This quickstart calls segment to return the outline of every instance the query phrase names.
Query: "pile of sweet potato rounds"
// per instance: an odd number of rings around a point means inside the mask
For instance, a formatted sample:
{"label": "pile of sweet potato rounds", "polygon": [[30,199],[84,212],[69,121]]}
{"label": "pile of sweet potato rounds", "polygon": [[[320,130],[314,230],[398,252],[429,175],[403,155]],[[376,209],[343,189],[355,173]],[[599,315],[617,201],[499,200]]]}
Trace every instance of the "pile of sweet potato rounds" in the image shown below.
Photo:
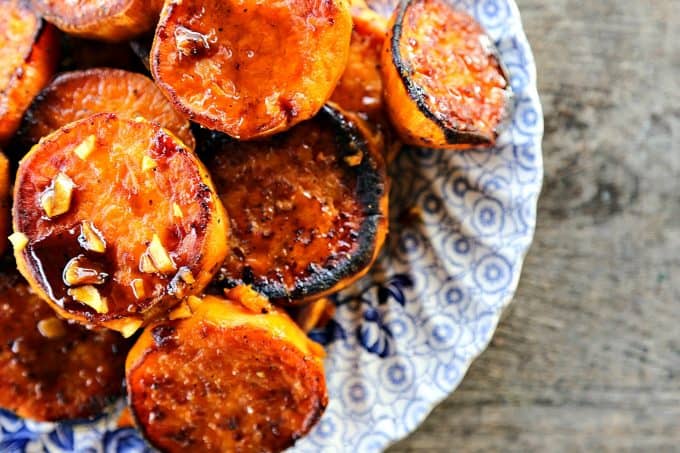
{"label": "pile of sweet potato rounds", "polygon": [[389,185],[386,166],[403,144],[453,150],[492,146],[511,103],[508,78],[489,38],[474,20],[442,0],[373,1],[323,0],[165,0],[81,0],[0,0],[0,143],[9,159],[0,153],[0,234],[12,243],[15,256],[5,255],[0,266],[0,406],[27,418],[54,421],[95,416],[126,389],[132,417],[149,443],[163,451],[282,451],[308,432],[320,417],[328,401],[320,347],[304,334],[332,316],[332,303],[326,297],[363,277],[377,257],[387,234]]}

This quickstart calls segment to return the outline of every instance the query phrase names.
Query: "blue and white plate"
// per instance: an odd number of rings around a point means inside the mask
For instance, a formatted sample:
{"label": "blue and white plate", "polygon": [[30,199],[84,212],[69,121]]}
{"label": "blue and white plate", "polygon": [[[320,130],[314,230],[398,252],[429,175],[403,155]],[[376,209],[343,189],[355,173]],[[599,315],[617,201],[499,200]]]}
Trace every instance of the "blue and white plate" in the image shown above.
{"label": "blue and white plate", "polygon": [[[416,429],[433,407],[457,387],[472,360],[487,346],[504,307],[510,302],[517,285],[523,259],[532,239],[542,175],[541,141],[543,128],[541,108],[537,93],[534,60],[514,0],[460,0],[452,2],[474,15],[493,38],[510,73],[516,103],[510,127],[502,134],[495,149],[483,151],[451,152],[407,148],[393,165],[393,191],[391,199],[391,232],[382,257],[370,275],[337,297],[338,309],[335,318],[324,331],[313,332],[312,337],[328,346],[326,366],[330,399],[328,409],[316,428],[293,448],[293,452],[377,452]],[[64,451],[126,453],[150,451],[134,429],[116,429],[116,421],[122,402],[109,415],[92,422],[52,424],[28,422],[0,410],[0,452],[60,452]]]}

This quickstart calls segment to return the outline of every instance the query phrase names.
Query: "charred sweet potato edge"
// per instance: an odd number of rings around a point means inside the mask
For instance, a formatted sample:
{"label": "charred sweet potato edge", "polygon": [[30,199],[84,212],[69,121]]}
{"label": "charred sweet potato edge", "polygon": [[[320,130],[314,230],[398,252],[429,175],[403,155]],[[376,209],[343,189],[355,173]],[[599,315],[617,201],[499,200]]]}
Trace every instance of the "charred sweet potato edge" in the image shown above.
{"label": "charred sweet potato edge", "polygon": [[[254,288],[274,301],[285,304],[311,301],[341,290],[366,274],[378,255],[384,242],[388,229],[388,180],[382,150],[376,148],[375,140],[371,140],[369,131],[356,120],[353,115],[343,111],[333,103],[327,103],[318,114],[326,116],[335,127],[337,145],[342,153],[341,157],[356,155],[358,151],[362,153],[362,159],[359,165],[352,167],[342,163],[342,171],[354,172],[357,182],[355,196],[363,210],[363,218],[357,240],[358,246],[348,259],[342,260],[340,264],[332,269],[325,267],[320,271],[298,281],[291,292],[282,284],[268,280],[263,283],[253,283]],[[232,287],[243,283],[236,279],[225,279],[226,286]]]}
{"label": "charred sweet potato edge", "polygon": [[[119,83],[128,78],[130,83],[136,80],[147,79],[152,89],[157,89],[152,79],[143,74],[124,69],[105,67],[92,68],[61,72],[37,94],[25,112],[22,121],[13,141],[13,145],[20,149],[16,151],[28,150],[40,139],[31,132],[35,122],[39,121],[40,117],[37,113],[44,106],[51,96],[61,96],[60,91],[70,87],[71,82],[82,80],[90,77],[104,79],[108,78],[113,82]],[[185,145],[191,150],[195,150],[196,144],[195,139],[191,130],[189,121],[185,120],[185,129],[179,130],[175,127],[171,128],[166,124],[161,124],[157,119],[146,116],[140,111],[141,116],[152,122],[156,122],[176,136]],[[129,115],[124,112],[116,112],[111,108],[110,113],[116,113],[122,117],[127,117],[133,119],[133,115]],[[173,105],[167,100],[167,107],[175,113],[178,119],[181,115],[175,111]],[[99,95],[99,103],[107,100]],[[86,99],[80,100],[84,104],[88,103]],[[109,110],[103,110],[95,113],[102,113]]]}
{"label": "charred sweet potato edge", "polygon": [[[494,144],[499,132],[510,115],[512,107],[512,92],[509,82],[506,88],[506,100],[502,117],[493,132],[493,137],[473,131],[451,128],[430,109],[425,100],[425,91],[409,76],[414,72],[409,63],[401,56],[400,45],[403,29],[403,21],[409,7],[413,2],[412,0],[400,1],[395,14],[395,19],[391,31],[392,35],[389,44],[392,61],[408,95],[422,114],[440,129],[447,143],[451,145],[490,146]],[[490,51],[497,62],[501,72],[506,81],[509,81],[509,72],[503,63],[498,50],[495,45],[491,45]]]}

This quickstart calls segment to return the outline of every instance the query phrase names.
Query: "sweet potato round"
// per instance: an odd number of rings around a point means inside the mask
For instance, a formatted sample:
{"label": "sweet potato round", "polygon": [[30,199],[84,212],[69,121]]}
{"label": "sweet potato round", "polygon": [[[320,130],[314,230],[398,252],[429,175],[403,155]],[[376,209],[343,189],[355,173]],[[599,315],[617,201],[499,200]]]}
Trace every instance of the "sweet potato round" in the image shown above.
{"label": "sweet potato round", "polygon": [[157,20],[163,3],[162,0],[79,0],[75,2],[66,0],[32,0],[36,7],[47,20],[66,33],[81,37],[109,41],[122,41],[132,38],[152,29]]}
{"label": "sweet potato round", "polygon": [[0,58],[0,143],[7,143],[18,127],[24,112],[34,97],[51,79],[57,66],[59,51],[58,33],[54,27],[40,19],[31,9],[27,1],[21,0],[0,0]]}
{"label": "sweet potato round", "polygon": [[5,253],[8,244],[7,237],[11,229],[11,220],[10,216],[11,206],[11,198],[10,194],[11,190],[10,171],[10,164],[8,158],[0,151],[0,257]]}
{"label": "sweet potato round", "polygon": [[25,115],[18,133],[18,139],[26,149],[51,132],[69,123],[89,116],[95,113],[108,112],[116,113],[121,117],[133,119],[140,117],[156,122],[177,136],[190,149],[195,149],[195,141],[190,129],[189,121],[175,110],[172,105],[161,93],[151,79],[141,74],[118,69],[97,68],[81,71],[74,71],[61,74],[50,83],[34,100]]}
{"label": "sweet potato round", "polygon": [[463,149],[474,147],[492,146],[495,142],[498,128],[506,116],[510,105],[511,92],[507,77],[491,40],[471,16],[453,8],[443,0],[410,0],[402,2],[392,17],[382,57],[382,67],[386,101],[390,118],[400,137],[405,143],[434,148]]}
{"label": "sweet potato round", "polygon": [[[67,125],[47,136],[26,155],[19,165],[14,195],[13,218],[15,235],[23,237],[23,245],[15,238],[15,254],[19,269],[39,295],[47,300],[63,317],[104,326],[130,334],[141,324],[177,303],[183,296],[199,292],[210,280],[225,257],[228,227],[224,209],[216,196],[207,172],[196,156],[177,139],[155,123],[120,118],[116,115],[100,113]],[[67,270],[80,272],[89,269],[84,279],[75,273],[69,282]],[[71,187],[71,198],[59,195],[67,192],[63,187]]]}
{"label": "sweet potato round", "polygon": [[131,351],[126,362],[126,375],[129,405],[138,425],[146,438],[152,445],[164,452],[198,451],[205,452],[278,452],[288,447],[310,430],[320,417],[328,401],[320,347],[309,340],[287,315],[274,309],[265,313],[253,313],[238,301],[208,296],[203,300],[192,305],[194,311],[191,317],[173,321],[166,321],[147,327]]}
{"label": "sweet potato round", "polygon": [[384,161],[379,151],[372,146],[364,131],[336,108],[326,106],[314,119],[300,124],[289,131],[264,141],[242,142],[226,140],[206,151],[206,166],[210,169],[220,197],[229,214],[231,225],[230,251],[216,278],[216,284],[229,287],[248,283],[279,304],[314,299],[343,288],[363,275],[373,261],[383,243],[387,228],[387,185]]}
{"label": "sweet potato round", "polygon": [[0,272],[0,406],[26,418],[43,421],[55,421],[96,416],[123,391],[125,357],[130,344],[115,332],[92,330],[57,319],[53,310],[33,293],[16,271],[9,269],[8,263],[3,263],[3,268]]}
{"label": "sweet potato round", "polygon": [[386,20],[371,11],[367,7],[353,4],[352,8],[353,28],[351,37],[349,57],[346,68],[330,98],[344,110],[361,114],[374,121],[378,118],[382,111],[382,103],[383,87],[380,66],[381,51],[386,34],[387,26]]}
{"label": "sweet potato round", "polygon": [[208,2],[197,0],[171,0],[164,5],[150,54],[151,72],[162,91],[192,120],[208,128],[224,132],[235,138],[248,139],[270,135],[285,130],[315,114],[329,98],[347,63],[352,22],[347,0],[273,0],[264,2],[259,0]]}

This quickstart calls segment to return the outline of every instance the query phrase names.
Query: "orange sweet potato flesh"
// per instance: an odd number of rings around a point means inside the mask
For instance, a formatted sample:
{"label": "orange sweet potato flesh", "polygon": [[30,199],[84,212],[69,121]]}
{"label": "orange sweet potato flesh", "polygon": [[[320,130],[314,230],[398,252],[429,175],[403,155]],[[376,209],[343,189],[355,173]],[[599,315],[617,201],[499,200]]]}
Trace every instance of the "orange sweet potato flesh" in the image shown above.
{"label": "orange sweet potato flesh", "polygon": [[330,100],[336,103],[346,111],[354,112],[376,121],[382,112],[382,94],[383,90],[380,66],[381,51],[386,34],[387,26],[386,20],[371,11],[367,7],[353,4],[352,9],[353,27],[350,45],[350,51],[347,66],[334,91]]}
{"label": "orange sweet potato flesh", "polygon": [[0,275],[0,406],[23,417],[43,421],[55,421],[95,416],[123,392],[124,365],[126,354],[131,345],[118,334],[110,331],[95,331],[57,319],[52,309],[35,295],[23,279],[5,263]]}
{"label": "orange sweet potato flesh", "polygon": [[363,132],[340,111],[326,106],[318,116],[268,140],[248,142],[225,141],[211,148],[205,161],[212,174],[220,197],[229,214],[232,234],[229,244],[230,252],[218,274],[217,284],[229,287],[239,284],[250,284],[279,304],[314,299],[338,290],[353,282],[367,270],[383,243],[387,228],[387,186],[384,161],[379,151],[372,147]]}
{"label": "orange sweet potato flesh", "polygon": [[80,37],[108,41],[122,41],[132,38],[152,29],[158,19],[158,15],[162,6],[162,0],[77,0],[73,1],[63,0],[32,0],[37,10],[50,22],[66,33]]}
{"label": "orange sweet potato flesh", "polygon": [[435,148],[461,149],[494,145],[497,135],[497,130],[506,116],[510,103],[510,87],[491,40],[476,21],[464,12],[454,9],[443,0],[410,0],[401,3],[393,15],[383,53],[382,66],[386,101],[390,118],[400,137],[405,143]]}
{"label": "orange sweet potato flesh", "polygon": [[[100,113],[65,126],[46,137],[27,154],[19,165],[14,193],[13,224],[15,233],[22,233],[28,242],[14,251],[19,269],[37,293],[46,300],[64,317],[104,326],[130,334],[141,324],[179,302],[182,296],[199,292],[208,283],[225,257],[228,222],[206,170],[195,155],[178,140],[155,123],[121,118],[114,114]],[[49,214],[47,201],[56,199],[56,184],[64,175],[72,181],[72,199],[61,214]],[[94,287],[107,308],[86,303],[77,293],[83,291],[83,285]],[[67,282],[64,269],[90,269],[88,281]],[[104,245],[98,250],[90,246],[88,231],[94,231]],[[82,147],[89,143],[93,144],[85,158]]]}
{"label": "orange sweet potato flesh", "polygon": [[219,130],[241,140],[270,135],[285,130],[315,114],[329,98],[347,63],[352,23],[347,0],[254,0],[211,2],[196,0],[172,0],[165,3],[150,54],[151,72],[162,91],[192,120],[210,129]]}
{"label": "orange sweet potato flesh", "polygon": [[10,216],[11,204],[11,198],[10,193],[11,189],[10,172],[10,164],[8,158],[0,151],[0,256],[4,254],[8,246],[8,242],[6,239],[11,229],[11,220]]}
{"label": "orange sweet potato flesh", "polygon": [[69,123],[100,112],[112,112],[131,119],[142,117],[158,123],[178,137],[189,148],[193,150],[195,146],[195,141],[190,129],[189,121],[175,110],[170,102],[160,92],[151,79],[141,74],[118,69],[97,68],[87,70],[62,73],[47,86],[35,99],[25,114],[17,137],[26,148],[36,143],[51,132]]}
{"label": "orange sweet potato flesh", "polygon": [[51,79],[56,68],[59,51],[58,33],[55,28],[41,20],[31,9],[27,1],[21,0],[0,0],[0,58],[0,143],[7,143],[18,127],[24,112],[34,97]]}
{"label": "orange sweet potato flesh", "polygon": [[194,312],[189,318],[163,322],[147,327],[131,351],[126,362],[126,375],[129,405],[139,427],[149,443],[164,452],[279,452],[290,446],[317,422],[327,404],[327,393],[320,347],[312,343],[285,313],[274,310],[264,314],[251,312],[235,301],[208,296],[194,307]]}

